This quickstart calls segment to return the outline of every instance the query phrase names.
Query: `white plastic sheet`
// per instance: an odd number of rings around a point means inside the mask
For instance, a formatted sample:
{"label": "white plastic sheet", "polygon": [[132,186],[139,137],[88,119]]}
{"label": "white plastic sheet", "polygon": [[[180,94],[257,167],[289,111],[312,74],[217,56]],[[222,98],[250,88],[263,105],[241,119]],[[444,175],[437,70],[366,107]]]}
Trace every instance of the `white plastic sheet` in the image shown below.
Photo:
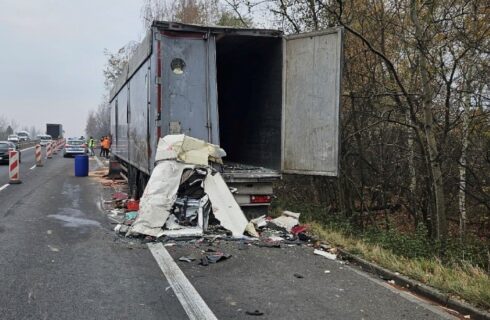
{"label": "white plastic sheet", "polygon": [[187,168],[193,168],[195,166],[174,161],[161,161],[154,169],[146,187],[143,196],[140,201],[140,207],[138,216],[126,235],[136,234],[138,233],[157,237],[163,236],[163,232],[162,228],[169,216],[173,205],[176,199],[182,173]]}

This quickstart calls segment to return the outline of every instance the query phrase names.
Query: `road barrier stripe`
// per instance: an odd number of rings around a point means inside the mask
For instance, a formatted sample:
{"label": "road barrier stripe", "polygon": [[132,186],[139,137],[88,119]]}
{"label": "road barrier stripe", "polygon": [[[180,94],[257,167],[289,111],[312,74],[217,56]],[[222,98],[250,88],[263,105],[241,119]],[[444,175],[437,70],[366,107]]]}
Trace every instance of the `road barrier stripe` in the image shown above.
{"label": "road barrier stripe", "polygon": [[36,165],[34,166],[41,167],[43,166],[42,159],[42,150],[41,145],[36,145],[35,149],[35,153]]}
{"label": "road barrier stripe", "polygon": [[16,184],[21,183],[20,179],[19,164],[19,151],[15,151],[11,150],[13,151],[9,151],[9,183],[12,184]]}
{"label": "road barrier stripe", "polygon": [[190,320],[217,320],[217,318],[204,301],[197,291],[192,285],[178,266],[165,248],[162,243],[148,243],[147,245],[177,297]]}
{"label": "road barrier stripe", "polygon": [[50,159],[52,158],[52,143],[48,143],[46,149],[47,147],[46,151],[47,149],[47,158]]}

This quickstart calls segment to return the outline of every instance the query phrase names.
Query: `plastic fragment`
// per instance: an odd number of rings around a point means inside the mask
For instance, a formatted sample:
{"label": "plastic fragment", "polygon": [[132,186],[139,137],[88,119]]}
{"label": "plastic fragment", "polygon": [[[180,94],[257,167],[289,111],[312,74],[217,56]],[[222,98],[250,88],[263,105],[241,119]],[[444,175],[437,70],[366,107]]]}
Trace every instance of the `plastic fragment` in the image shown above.
{"label": "plastic fragment", "polygon": [[260,310],[256,310],[254,311],[246,311],[246,314],[252,316],[260,316],[264,315],[264,313],[259,311]]}
{"label": "plastic fragment", "polygon": [[195,260],[195,258],[191,256],[183,256],[179,258],[179,261],[187,262],[189,263]]}
{"label": "plastic fragment", "polygon": [[337,255],[324,251],[316,249],[314,250],[314,254],[319,255],[331,260],[335,260],[337,259]]}

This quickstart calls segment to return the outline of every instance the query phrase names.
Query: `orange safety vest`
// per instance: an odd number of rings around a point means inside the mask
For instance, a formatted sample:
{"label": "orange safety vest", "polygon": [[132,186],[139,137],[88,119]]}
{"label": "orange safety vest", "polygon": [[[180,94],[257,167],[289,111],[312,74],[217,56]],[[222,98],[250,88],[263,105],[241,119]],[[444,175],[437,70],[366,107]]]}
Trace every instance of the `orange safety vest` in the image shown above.
{"label": "orange safety vest", "polygon": [[109,149],[110,146],[109,139],[104,139],[102,142],[102,147],[106,149]]}

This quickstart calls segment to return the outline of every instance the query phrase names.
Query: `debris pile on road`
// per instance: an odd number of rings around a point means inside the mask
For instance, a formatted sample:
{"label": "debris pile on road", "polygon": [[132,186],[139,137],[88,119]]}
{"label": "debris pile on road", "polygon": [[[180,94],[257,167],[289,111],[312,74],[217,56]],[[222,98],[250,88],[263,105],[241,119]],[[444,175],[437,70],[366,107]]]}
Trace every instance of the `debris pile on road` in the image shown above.
{"label": "debris pile on road", "polygon": [[[218,146],[184,135],[169,135],[159,140],[155,165],[140,202],[129,198],[128,193],[119,190],[112,195],[111,208],[108,216],[116,225],[114,229],[116,233],[130,237],[140,237],[147,241],[154,241],[158,239],[166,243],[187,241],[192,243],[196,241],[212,243],[219,240],[238,241],[244,245],[252,245],[268,248],[280,248],[288,246],[305,245],[316,247],[314,254],[333,260],[337,259],[335,252],[313,244],[313,239],[307,234],[308,226],[299,223],[300,212],[284,211],[279,217],[273,218],[264,215],[248,221],[219,172],[214,169],[214,164],[222,164],[221,158],[227,154]],[[225,260],[230,257],[223,253],[215,252],[210,254],[206,253],[200,259],[201,266]],[[192,262],[192,258],[182,257],[181,261]]]}
{"label": "debris pile on road", "polygon": [[201,140],[183,135],[169,135],[159,140],[156,157],[156,165],[137,208],[133,206],[131,199],[127,204],[128,210],[138,211],[138,215],[131,221],[129,228],[116,227],[117,231],[128,236],[144,235],[158,238],[165,236],[175,238],[184,237],[201,236],[207,231],[210,217],[219,221],[219,224],[234,236],[242,236],[246,228],[248,222],[246,218],[220,174],[209,163],[222,163],[221,158],[227,154],[218,146],[207,143]]}

